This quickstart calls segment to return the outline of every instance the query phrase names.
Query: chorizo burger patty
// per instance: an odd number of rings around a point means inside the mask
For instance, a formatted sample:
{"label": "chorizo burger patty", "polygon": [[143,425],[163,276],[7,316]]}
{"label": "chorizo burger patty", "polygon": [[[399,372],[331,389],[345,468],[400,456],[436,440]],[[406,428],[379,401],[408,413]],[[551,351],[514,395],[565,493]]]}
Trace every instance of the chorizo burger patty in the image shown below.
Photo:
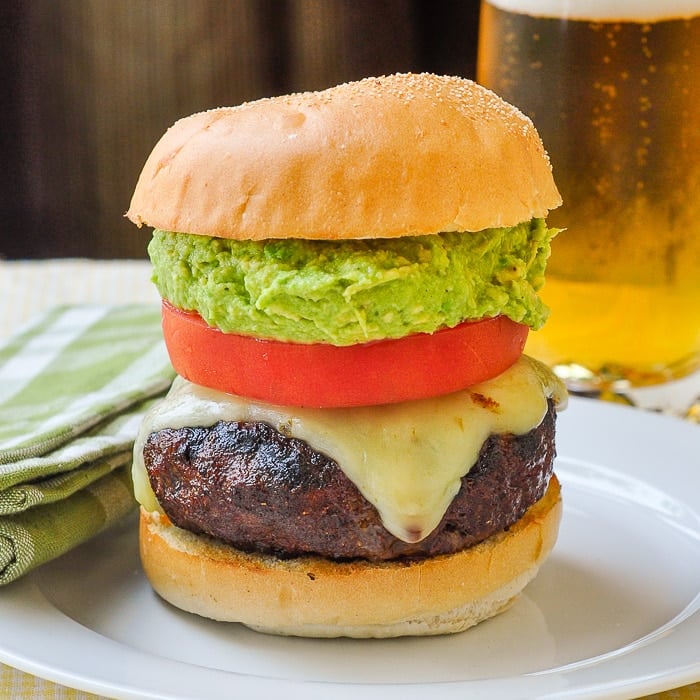
{"label": "chorizo burger patty", "polygon": [[315,554],[334,559],[362,558],[373,561],[454,553],[484,540],[518,521],[529,507],[543,496],[550,478],[554,457],[555,410],[551,401],[543,422],[525,435],[492,435],[483,445],[477,462],[461,480],[461,487],[437,528],[426,538],[413,544],[398,539],[385,529],[375,508],[364,498],[335,461],[318,452],[302,440],[286,436],[263,422],[219,422],[210,427],[166,429],[152,433],[146,441],[144,460],[154,493],[171,522],[191,532],[213,536],[242,550],[288,556]]}

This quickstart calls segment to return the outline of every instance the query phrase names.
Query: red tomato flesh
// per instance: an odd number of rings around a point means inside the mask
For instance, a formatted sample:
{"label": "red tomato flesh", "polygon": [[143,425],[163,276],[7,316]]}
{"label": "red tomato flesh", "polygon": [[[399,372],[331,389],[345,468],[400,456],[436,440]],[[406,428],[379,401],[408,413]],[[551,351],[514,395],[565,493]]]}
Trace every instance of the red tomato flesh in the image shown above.
{"label": "red tomato flesh", "polygon": [[226,333],[210,326],[197,313],[183,311],[164,301],[162,309],[164,339],[175,371],[195,384],[273,404],[323,408],[374,405],[434,397],[463,389],[496,376],[512,365],[522,353],[529,328],[504,316],[468,322],[430,334],[419,334],[349,346],[291,343]]}

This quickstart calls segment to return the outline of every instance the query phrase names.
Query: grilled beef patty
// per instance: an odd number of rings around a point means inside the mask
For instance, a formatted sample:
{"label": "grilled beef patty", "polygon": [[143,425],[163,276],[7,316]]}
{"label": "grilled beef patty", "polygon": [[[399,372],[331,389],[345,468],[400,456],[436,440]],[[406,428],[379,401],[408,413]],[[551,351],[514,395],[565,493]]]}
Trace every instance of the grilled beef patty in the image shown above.
{"label": "grilled beef patty", "polygon": [[373,561],[453,553],[473,545],[514,524],[532,504],[544,495],[553,467],[555,410],[550,400],[548,412],[539,426],[523,436],[493,435],[484,443],[477,462],[462,480],[461,487],[438,527],[425,540],[408,544],[386,531],[375,508],[366,500],[333,460],[311,448],[306,442],[284,435],[263,422],[220,422],[210,427],[166,429],[151,433],[145,445],[144,458],[152,488],[162,508],[175,525],[199,534],[208,534],[242,550],[293,556],[311,553],[334,559],[364,558]]}

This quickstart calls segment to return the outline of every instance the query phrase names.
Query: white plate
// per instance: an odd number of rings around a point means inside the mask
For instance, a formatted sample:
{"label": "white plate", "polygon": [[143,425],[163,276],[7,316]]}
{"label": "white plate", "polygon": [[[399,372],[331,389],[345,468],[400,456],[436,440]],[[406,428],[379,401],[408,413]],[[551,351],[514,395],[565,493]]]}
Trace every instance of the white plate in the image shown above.
{"label": "white plate", "polygon": [[492,698],[629,698],[700,680],[700,431],[697,426],[637,410],[574,399],[559,419],[557,472],[563,484],[565,507],[560,539],[542,571],[510,611],[460,635],[418,639],[378,640],[310,640],[264,636],[233,624],[219,624],[174,610],[154,596],[138,565],[135,522],[128,523],[0,591],[0,661],[66,685],[112,697],[206,700],[230,697],[316,700],[322,698]]}

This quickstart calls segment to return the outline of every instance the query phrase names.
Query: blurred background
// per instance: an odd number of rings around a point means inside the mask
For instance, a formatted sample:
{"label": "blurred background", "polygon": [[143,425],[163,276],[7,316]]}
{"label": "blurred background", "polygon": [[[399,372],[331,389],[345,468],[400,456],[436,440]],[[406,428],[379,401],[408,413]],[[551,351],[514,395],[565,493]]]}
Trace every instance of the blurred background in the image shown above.
{"label": "blurred background", "polygon": [[4,0],[0,12],[0,60],[4,68],[0,89],[0,258],[88,257],[99,258],[142,258],[151,232],[135,228],[123,216],[142,165],[157,139],[176,119],[201,110],[294,91],[322,89],[341,82],[394,72],[427,71],[474,78],[478,24],[478,0]]}

